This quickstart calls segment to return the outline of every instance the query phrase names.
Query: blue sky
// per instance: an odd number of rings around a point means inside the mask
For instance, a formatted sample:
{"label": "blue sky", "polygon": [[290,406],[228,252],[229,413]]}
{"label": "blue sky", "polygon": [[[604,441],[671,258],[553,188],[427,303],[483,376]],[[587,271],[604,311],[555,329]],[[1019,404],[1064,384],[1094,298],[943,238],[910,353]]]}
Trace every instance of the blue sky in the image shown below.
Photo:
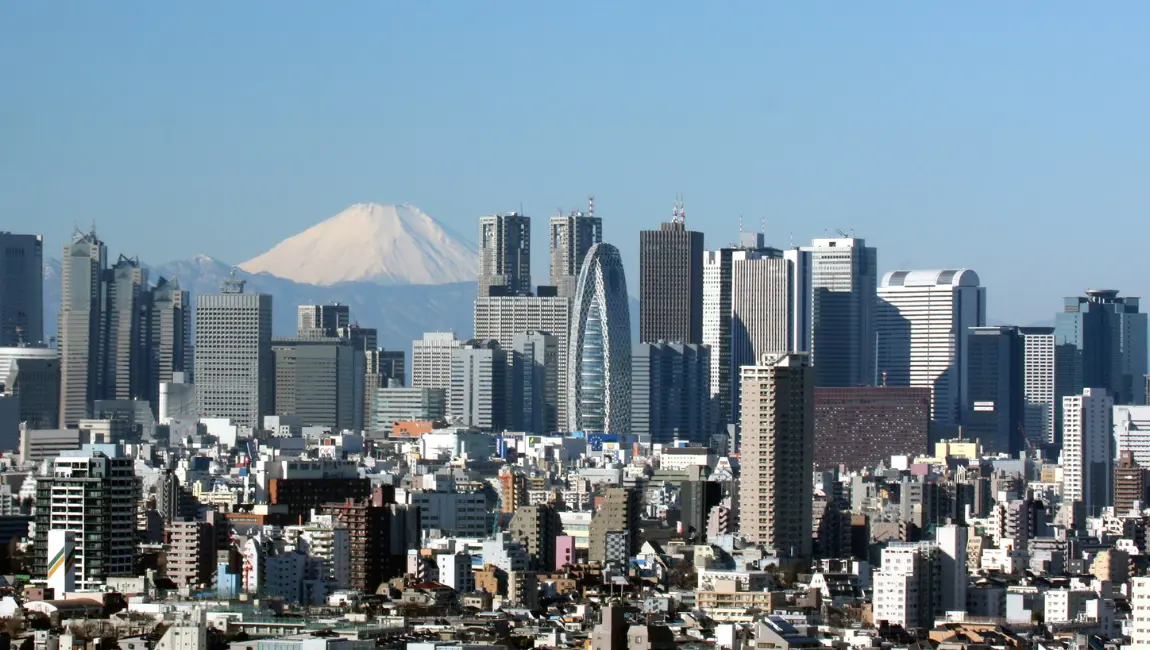
{"label": "blue sky", "polygon": [[[677,192],[686,198],[689,224],[703,230],[711,247],[734,240],[741,214],[749,225],[764,219],[770,243],[802,243],[833,229],[852,230],[879,248],[880,269],[966,266],[980,272],[993,320],[1026,323],[1050,318],[1064,296],[1105,284],[1135,295],[1147,293],[1146,216],[1150,193],[1150,87],[1147,83],[1149,4],[1114,2],[1102,9],[1081,3],[763,2],[263,2],[44,2],[0,4],[0,228],[44,233],[54,253],[77,224],[96,223],[111,249],[158,263],[202,252],[237,263],[357,201],[412,202],[474,241],[477,215],[520,207],[541,221],[557,208],[581,207],[592,192],[608,239],[622,248],[633,283],[637,275],[637,232],[667,219]],[[546,255],[535,256],[536,273],[545,278]]]}

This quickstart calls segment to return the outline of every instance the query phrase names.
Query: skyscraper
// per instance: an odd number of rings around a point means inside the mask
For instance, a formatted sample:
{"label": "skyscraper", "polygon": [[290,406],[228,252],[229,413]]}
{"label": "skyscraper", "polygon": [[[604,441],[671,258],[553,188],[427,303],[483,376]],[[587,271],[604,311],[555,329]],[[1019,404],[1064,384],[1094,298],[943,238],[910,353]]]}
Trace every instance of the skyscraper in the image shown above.
{"label": "skyscraper", "polygon": [[710,387],[713,415],[716,425],[721,426],[733,421],[731,416],[735,411],[731,399],[732,385],[738,381],[732,378],[731,350],[733,263],[735,258],[744,259],[748,253],[767,252],[762,233],[741,233],[739,245],[704,252],[703,271],[703,309],[702,342],[710,347]]}
{"label": "skyscraper", "polygon": [[297,415],[305,425],[330,427],[335,431],[362,429],[364,424],[364,384],[366,357],[349,341],[336,338],[314,338],[299,337],[291,339],[274,339],[272,345],[275,368],[275,381],[274,394],[276,415]]}
{"label": "skyscraper", "polygon": [[950,427],[959,423],[961,405],[966,402],[966,344],[968,327],[985,326],[985,288],[981,287],[976,273],[970,269],[942,270],[891,271],[885,275],[878,290],[879,300],[875,323],[877,368],[876,379],[880,386],[927,386],[933,390],[932,420],[938,425]]}
{"label": "skyscraper", "polygon": [[[478,297],[474,309],[474,330],[476,338],[496,340],[504,350],[512,350],[515,346],[515,337],[526,332],[540,332],[555,336],[557,345],[557,390],[560,397],[557,407],[557,422],[559,427],[567,427],[567,400],[569,339],[571,316],[571,299],[566,297],[546,296],[513,296],[509,297]],[[515,361],[512,354],[508,362]]]}
{"label": "skyscraper", "polygon": [[874,349],[873,316],[877,286],[877,250],[866,245],[863,239],[850,237],[814,239],[808,250],[811,254],[813,299],[813,328],[812,362],[816,376],[816,387],[847,387],[871,384],[874,380]]}
{"label": "skyscraper", "polygon": [[814,391],[815,409],[815,442],[816,466],[821,469],[834,468],[843,465],[852,470],[874,467],[897,454],[924,454],[929,444],[931,393],[928,387],[858,387],[824,388],[816,387]]}
{"label": "skyscraper", "polygon": [[168,279],[161,277],[154,288],[150,289],[150,296],[145,305],[149,311],[147,318],[145,350],[148,365],[146,393],[155,413],[158,409],[159,395],[159,384],[173,381],[174,373],[190,373],[192,369],[192,331],[191,326],[192,308],[188,291],[182,289],[177,278]]}
{"label": "skyscraper", "polygon": [[734,252],[732,262],[730,364],[728,374],[731,379],[732,410],[731,421],[738,421],[739,395],[739,367],[754,364],[764,355],[791,352],[809,352],[811,335],[810,253],[799,250],[760,249]]}
{"label": "skyscraper", "polygon": [[509,408],[507,390],[508,368],[506,352],[494,340],[471,340],[452,352],[451,388],[448,394],[448,416],[458,424],[490,432],[501,432],[506,429]]}
{"label": "skyscraper", "polygon": [[635,344],[632,353],[632,433],[641,436],[648,435],[653,444],[668,444],[677,439],[706,444],[714,430],[710,415],[709,401],[710,351],[707,346],[691,344],[660,342]]}
{"label": "skyscraper", "polygon": [[44,340],[43,308],[43,241],[40,235],[23,235],[0,231],[0,347],[16,346],[22,343],[36,344]]}
{"label": "skyscraper", "polygon": [[548,434],[558,431],[559,371],[559,338],[538,330],[514,335],[513,342],[515,384],[513,408],[518,408],[519,412],[514,424],[527,433]]}
{"label": "skyscraper", "polygon": [[1081,388],[1105,388],[1118,404],[1145,404],[1144,378],[1147,373],[1147,314],[1139,312],[1139,299],[1135,297],[1118,298],[1118,290],[1108,289],[1088,290],[1086,297],[1069,297],[1064,299],[1064,311],[1056,315],[1056,338],[1059,345],[1073,346],[1074,350],[1069,364],[1067,394],[1077,393]]}
{"label": "skyscraper", "polygon": [[103,312],[104,322],[104,341],[101,347],[105,359],[101,364],[104,373],[101,398],[124,400],[144,398],[148,397],[148,364],[147,350],[142,345],[147,342],[146,331],[148,310],[146,306],[148,274],[136,259],[120,255],[116,263],[104,273],[105,308]]}
{"label": "skyscraper", "polygon": [[1112,416],[1114,401],[1104,388],[1084,388],[1080,395],[1070,395],[1063,398],[1063,444],[1061,462],[1063,474],[1062,494],[1064,502],[1081,502],[1088,517],[1098,516],[1103,508],[1112,505],[1112,468],[1114,455],[1112,451]]}
{"label": "skyscraper", "polygon": [[748,541],[767,545],[778,553],[792,557],[809,558],[812,551],[812,520],[814,448],[814,415],[813,378],[807,354],[765,354],[758,365],[746,365],[741,368],[741,463],[739,503],[740,531]]}
{"label": "skyscraper", "polygon": [[595,510],[589,529],[589,561],[604,564],[611,562],[624,563],[639,550],[639,526],[642,504],[642,494],[633,488],[611,487],[604,491],[602,502]]}
{"label": "skyscraper", "polygon": [[570,297],[574,295],[581,266],[590,248],[602,241],[602,219],[594,216],[593,199],[589,199],[588,212],[572,211],[565,216],[560,214],[550,218],[550,284],[556,287],[560,297]]}
{"label": "skyscraper", "polygon": [[1059,436],[1062,388],[1059,384],[1059,367],[1065,365],[1063,350],[1066,346],[1057,346],[1053,327],[1023,327],[1018,329],[1022,339],[1023,355],[1023,423],[1026,440],[1032,445],[1055,444]]}
{"label": "skyscraper", "polygon": [[966,347],[968,387],[962,420],[964,437],[980,440],[985,451],[989,454],[1005,453],[1015,456],[1026,448],[1026,441],[1023,430],[1024,420],[1024,389],[1025,385],[1023,340],[1017,328],[1012,326],[994,327],[969,327]]}
{"label": "skyscraper", "polygon": [[64,246],[61,267],[62,294],[58,331],[61,380],[60,391],[60,427],[75,428],[81,419],[89,417],[93,402],[103,396],[101,383],[104,377],[101,361],[104,357],[101,347],[104,323],[102,313],[104,301],[102,280],[106,264],[106,248],[95,232],[83,233],[77,230],[71,243]]}
{"label": "skyscraper", "polygon": [[567,412],[571,432],[623,434],[630,431],[631,349],[628,296],[622,261],[618,249],[603,242],[592,247],[583,264],[572,309],[568,359]]}
{"label": "skyscraper", "polygon": [[480,239],[479,296],[514,295],[530,295],[532,290],[530,271],[530,217],[513,212],[509,214],[498,214],[480,217]]}
{"label": "skyscraper", "polygon": [[659,230],[640,231],[640,341],[647,342],[667,341],[697,344],[702,342],[704,233],[686,230],[685,211],[680,203],[676,203],[671,221],[662,224]]}
{"label": "skyscraper", "polygon": [[336,303],[321,305],[299,305],[297,312],[297,336],[303,338],[328,337],[338,337],[342,328],[347,328],[350,324],[350,313],[349,306]]}
{"label": "skyscraper", "polygon": [[451,351],[463,345],[454,332],[426,332],[421,339],[412,342],[412,377],[411,386],[417,388],[439,388],[446,391],[450,389],[451,375]]}
{"label": "skyscraper", "polygon": [[274,390],[275,370],[271,344],[273,302],[270,294],[244,293],[244,282],[233,277],[222,284],[220,294],[198,294],[195,318],[195,369],[196,389],[201,417],[230,418],[237,426],[258,427],[264,415],[271,414],[274,408]]}

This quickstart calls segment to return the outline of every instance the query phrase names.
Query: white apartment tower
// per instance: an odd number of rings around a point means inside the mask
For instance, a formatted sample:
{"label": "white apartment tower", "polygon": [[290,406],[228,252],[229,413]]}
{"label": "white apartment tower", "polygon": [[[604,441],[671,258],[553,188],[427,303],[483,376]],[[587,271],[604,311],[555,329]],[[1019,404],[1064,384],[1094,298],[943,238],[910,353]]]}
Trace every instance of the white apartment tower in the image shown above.
{"label": "white apartment tower", "polygon": [[61,266],[62,293],[58,327],[60,368],[60,402],[59,425],[63,427],[75,427],[81,419],[89,417],[94,401],[103,396],[101,382],[104,376],[100,363],[103,358],[100,346],[103,335],[103,275],[107,262],[106,248],[95,232],[83,233],[77,230],[70,245],[64,245]]}
{"label": "white apartment tower", "polygon": [[1132,613],[1131,622],[1130,643],[1125,647],[1131,650],[1150,650],[1150,577],[1138,577],[1131,580],[1131,605]]}
{"label": "white apartment tower", "polygon": [[1023,344],[1023,426],[1028,441],[1037,444],[1054,444],[1057,440],[1059,403],[1056,382],[1056,347],[1054,327],[1024,327],[1019,329]]}
{"label": "white apartment tower", "polygon": [[878,307],[875,317],[876,353],[876,379],[878,385],[928,387],[932,389],[932,420],[941,427],[959,424],[960,406],[967,402],[966,357],[967,328],[985,326],[985,288],[981,287],[976,273],[968,269],[893,271],[885,275],[878,289]]}
{"label": "white apartment tower", "polygon": [[1098,516],[1103,508],[1112,505],[1112,473],[1114,454],[1112,450],[1112,420],[1114,401],[1105,389],[1085,388],[1080,395],[1063,396],[1063,441],[1061,463],[1063,475],[1062,498],[1067,503],[1074,501],[1082,503],[1087,517]]}
{"label": "white apartment tower", "polygon": [[411,387],[416,388],[437,388],[446,391],[450,389],[451,375],[451,351],[462,346],[463,341],[459,340],[454,332],[429,332],[424,334],[422,339],[412,341],[412,372]]}
{"label": "white apartment tower", "polygon": [[134,575],[134,560],[136,552],[136,508],[139,495],[133,460],[127,457],[109,457],[99,451],[65,451],[53,460],[50,474],[36,479],[35,543],[33,547],[34,573],[45,577],[51,570],[52,559],[47,553],[49,531],[68,531],[75,534],[75,548],[76,586],[81,590],[98,590],[104,588],[108,577]]}
{"label": "white apartment tower", "polygon": [[244,293],[244,282],[233,277],[223,283],[220,294],[198,294],[195,316],[195,376],[200,417],[229,418],[235,426],[258,427],[264,415],[272,414],[274,406],[274,360],[271,343],[272,323],[272,296],[267,294]]}
{"label": "white apartment tower", "polygon": [[804,249],[811,254],[813,300],[813,323],[812,360],[816,376],[816,387],[851,387],[871,384],[874,380],[874,337],[873,326],[877,284],[877,250],[865,245],[865,240],[852,237],[814,239],[810,247]]}

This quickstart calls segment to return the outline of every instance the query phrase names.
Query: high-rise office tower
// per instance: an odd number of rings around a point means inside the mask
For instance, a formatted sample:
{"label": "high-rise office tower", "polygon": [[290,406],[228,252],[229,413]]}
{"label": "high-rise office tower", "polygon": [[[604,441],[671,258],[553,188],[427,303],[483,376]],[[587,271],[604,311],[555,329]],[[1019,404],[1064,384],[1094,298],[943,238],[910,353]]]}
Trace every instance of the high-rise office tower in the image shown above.
{"label": "high-rise office tower", "polygon": [[632,396],[631,433],[641,436],[649,436],[652,444],[668,444],[677,439],[706,444],[714,430],[709,406],[710,350],[705,345],[660,342],[635,344],[632,353]]}
{"label": "high-rise office tower", "polygon": [[244,282],[233,278],[223,281],[220,294],[198,294],[195,318],[195,374],[200,417],[230,418],[237,426],[258,427],[264,415],[272,414],[274,406],[275,367],[271,344],[273,300],[269,294],[244,293]]}
{"label": "high-rise office tower", "polygon": [[457,338],[455,332],[426,332],[421,339],[412,342],[412,375],[411,386],[418,388],[439,388],[446,391],[450,389],[451,381],[451,365],[452,351],[460,347],[463,342]]}
{"label": "high-rise office tower", "polygon": [[561,214],[550,218],[550,284],[556,287],[559,297],[570,297],[574,295],[581,266],[590,248],[602,241],[602,219],[594,216],[593,199],[589,199],[588,212],[572,211],[565,216]]}
{"label": "high-rise office tower", "polygon": [[863,239],[851,237],[814,239],[808,250],[811,255],[813,299],[813,325],[812,362],[816,376],[816,387],[847,387],[871,384],[874,380],[874,348],[873,316],[877,287],[877,250],[866,245]]}
{"label": "high-rise office tower", "polygon": [[509,214],[498,214],[480,217],[480,237],[479,296],[508,295],[530,295],[532,291],[530,272],[530,217],[513,212]]}
{"label": "high-rise office tower", "polygon": [[374,402],[375,408],[368,424],[369,431],[390,434],[393,430],[395,423],[409,421],[438,421],[444,419],[447,413],[447,402],[446,393],[443,389],[433,388],[384,387],[378,389]]}
{"label": "high-rise office tower", "polygon": [[559,338],[544,332],[530,331],[513,336],[514,370],[514,400],[511,406],[520,410],[514,423],[525,432],[542,435],[558,432],[559,372]]}
{"label": "high-rise office tower", "polygon": [[783,555],[808,559],[812,551],[812,525],[814,446],[814,406],[812,369],[806,354],[763,355],[758,364],[741,367],[741,459],[739,515],[741,533],[750,542],[764,544]]}
{"label": "high-rise office tower", "polygon": [[1062,347],[1057,346],[1053,327],[1023,327],[1018,329],[1022,339],[1023,355],[1023,426],[1027,442],[1034,445],[1053,444],[1058,441],[1062,391],[1059,385],[1059,366],[1064,365]]}
{"label": "high-rise office tower", "polygon": [[508,370],[507,353],[494,340],[471,340],[452,352],[451,388],[448,394],[448,417],[459,424],[490,432],[502,432],[506,429],[509,409],[507,389]]}
{"label": "high-rise office tower", "polygon": [[174,373],[190,373],[192,369],[192,330],[191,326],[192,308],[188,291],[181,288],[177,278],[168,279],[161,277],[149,293],[150,297],[144,303],[149,312],[146,316],[147,323],[145,329],[146,340],[144,347],[148,365],[146,393],[154,411],[158,410],[159,394],[159,384],[173,381]]}
{"label": "high-rise office tower", "polygon": [[62,295],[58,331],[61,380],[59,425],[63,427],[75,428],[80,420],[89,416],[94,401],[103,396],[101,382],[104,377],[101,361],[104,357],[101,347],[103,336],[103,274],[106,267],[106,248],[95,232],[83,233],[76,231],[70,244],[64,246],[61,267]]}
{"label": "high-rise office tower", "polygon": [[966,350],[968,328],[985,326],[985,288],[981,287],[976,273],[970,269],[948,270],[891,271],[885,275],[878,290],[879,300],[875,316],[876,356],[876,380],[879,386],[927,386],[933,390],[932,420],[938,425],[949,427],[960,423],[961,406],[967,402]]}
{"label": "high-rise office tower", "polygon": [[364,420],[364,385],[366,357],[348,341],[336,338],[313,338],[300,337],[292,339],[276,339],[271,342],[275,368],[275,415],[298,415],[304,425],[330,427],[335,431],[363,429]]}
{"label": "high-rise office tower", "polygon": [[639,526],[642,504],[642,493],[632,488],[612,487],[605,490],[601,502],[595,510],[589,529],[589,560],[604,565],[610,562],[622,564],[637,551],[639,542]]}
{"label": "high-rise office tower", "polygon": [[1018,328],[1011,326],[969,327],[966,348],[967,382],[967,398],[963,405],[962,423],[964,437],[980,440],[987,454],[1007,453],[1013,457],[1026,448],[1027,441],[1023,431],[1025,374],[1024,365],[1024,344]]}
{"label": "high-rise office tower", "polygon": [[1061,462],[1063,475],[1062,495],[1064,502],[1078,502],[1082,504],[1088,517],[1098,516],[1103,508],[1112,505],[1112,420],[1114,400],[1103,388],[1084,388],[1080,395],[1070,395],[1063,398],[1063,441]]}
{"label": "high-rise office tower", "polygon": [[1135,297],[1119,298],[1117,289],[1088,290],[1086,297],[1065,297],[1063,312],[1056,314],[1056,337],[1058,345],[1066,345],[1074,348],[1067,372],[1068,383],[1066,394],[1076,393],[1082,388],[1105,388],[1118,404],[1145,404],[1144,378],[1147,373],[1147,314],[1139,312],[1139,299]]}
{"label": "high-rise office tower", "polygon": [[104,588],[108,577],[135,575],[134,560],[136,553],[136,511],[139,490],[132,458],[119,456],[109,457],[100,451],[66,451],[52,461],[51,471],[36,480],[35,542],[33,546],[33,575],[44,577],[49,574],[48,540],[49,532],[60,530],[75,533],[76,586],[82,590],[96,590]]}
{"label": "high-rise office tower", "polygon": [[603,243],[592,246],[583,264],[572,309],[569,341],[567,394],[569,430],[590,433],[624,434],[630,432],[631,350],[628,297],[623,265],[618,249],[610,244]]}
{"label": "high-rise office tower", "polygon": [[748,252],[754,253],[767,251],[762,233],[741,233],[739,245],[704,252],[703,267],[703,309],[702,342],[710,347],[710,383],[713,417],[719,428],[730,422],[734,410],[731,400],[732,383],[738,380],[731,377],[731,349],[733,262],[736,257],[744,259]]}
{"label": "high-rise office tower", "polygon": [[43,238],[39,235],[23,235],[0,231],[0,347],[16,346],[23,343],[34,344],[42,342],[44,338],[43,311]]}
{"label": "high-rise office tower", "polygon": [[[546,296],[513,296],[509,297],[478,297],[474,309],[474,330],[476,338],[496,340],[504,350],[512,350],[515,346],[515,337],[526,332],[541,332],[555,336],[557,345],[557,387],[559,398],[556,410],[558,427],[567,427],[567,401],[569,340],[571,311],[571,299],[566,297]],[[514,356],[510,355],[509,362],[514,361]]]}
{"label": "high-rise office tower", "polygon": [[303,338],[328,337],[339,337],[342,329],[350,326],[350,313],[349,306],[335,303],[322,305],[299,305],[297,312],[297,336]]}
{"label": "high-rise office tower", "polygon": [[730,363],[728,374],[731,379],[732,412],[730,421],[738,422],[739,394],[739,367],[746,365],[754,365],[763,355],[790,352],[809,353],[811,337],[810,253],[797,249],[782,251],[775,249],[735,251],[732,260]]}
{"label": "high-rise office tower", "polygon": [[143,344],[147,342],[146,331],[148,309],[146,305],[148,276],[147,270],[141,267],[138,260],[121,255],[116,263],[104,273],[105,306],[103,313],[105,323],[103,327],[104,339],[101,347],[104,359],[101,365],[104,372],[102,398],[125,400],[147,397],[149,362]]}
{"label": "high-rise office tower", "polygon": [[640,231],[640,341],[647,342],[667,341],[697,344],[702,342],[704,233],[686,230],[685,211],[680,203],[676,203],[671,221],[662,224],[659,230]]}

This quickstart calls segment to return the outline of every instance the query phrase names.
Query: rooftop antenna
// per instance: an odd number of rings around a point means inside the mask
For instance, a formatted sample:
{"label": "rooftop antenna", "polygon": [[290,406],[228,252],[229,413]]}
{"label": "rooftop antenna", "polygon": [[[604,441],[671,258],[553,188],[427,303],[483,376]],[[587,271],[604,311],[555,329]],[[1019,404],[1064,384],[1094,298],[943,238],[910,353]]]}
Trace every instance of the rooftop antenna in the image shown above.
{"label": "rooftop antenna", "polygon": [[743,214],[739,214],[739,230],[740,234],[744,232]]}
{"label": "rooftop antenna", "polygon": [[760,220],[760,233],[761,233],[765,235],[766,234],[765,221],[765,216],[763,216]]}
{"label": "rooftop antenna", "polygon": [[685,224],[686,216],[685,205],[685,201],[682,194],[680,194],[680,222]]}
{"label": "rooftop antenna", "polygon": [[839,236],[843,238],[847,238],[848,236],[844,231],[840,229],[836,229],[837,234],[839,234]]}
{"label": "rooftop antenna", "polygon": [[590,195],[588,198],[588,218],[594,218],[594,196]]}

